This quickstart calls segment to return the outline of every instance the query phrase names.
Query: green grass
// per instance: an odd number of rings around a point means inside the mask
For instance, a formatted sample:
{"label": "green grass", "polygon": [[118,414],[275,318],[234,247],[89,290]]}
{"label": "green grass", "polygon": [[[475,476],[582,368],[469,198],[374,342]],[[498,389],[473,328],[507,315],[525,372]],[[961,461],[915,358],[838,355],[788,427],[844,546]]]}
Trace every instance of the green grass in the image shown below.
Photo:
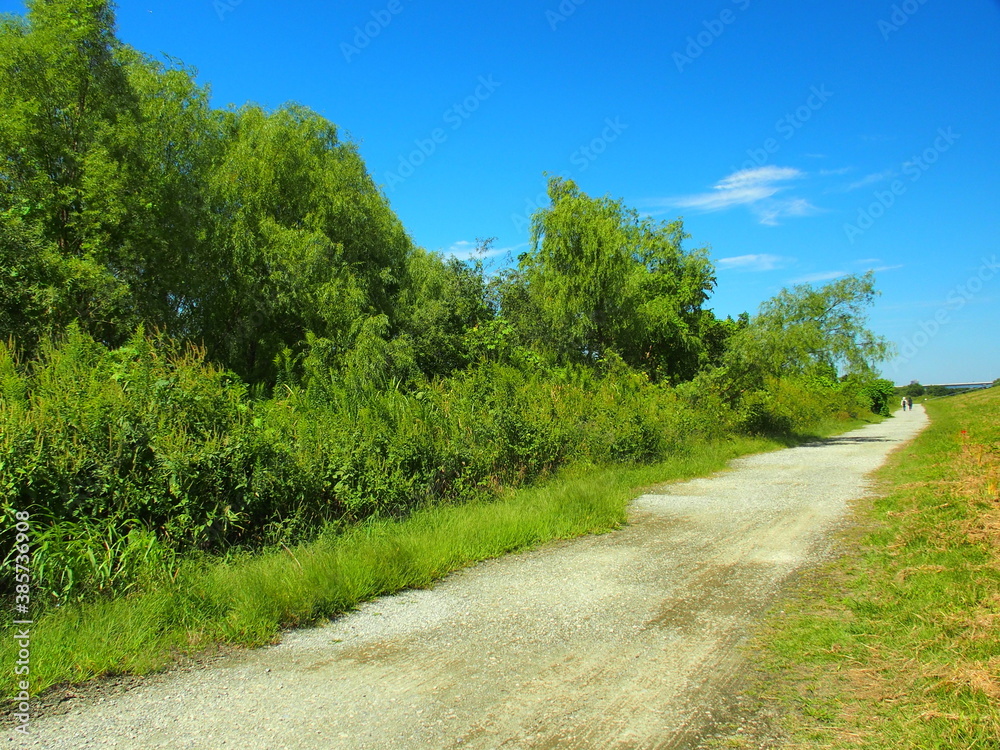
{"label": "green grass", "polygon": [[928,402],[932,423],[915,441],[893,455],[879,474],[879,496],[858,503],[855,526],[844,538],[845,555],[802,583],[793,601],[783,603],[760,642],[766,671],[760,690],[764,706],[778,706],[785,719],[781,730],[791,747],[844,748],[1000,748],[1000,456],[1000,388]]}
{"label": "green grass", "polygon": [[[118,673],[145,673],[164,667],[179,656],[217,644],[255,646],[275,641],[282,629],[316,623],[349,610],[367,599],[409,588],[430,586],[447,573],[481,560],[532,547],[548,541],[608,531],[625,523],[628,503],[643,486],[712,473],[737,456],[782,447],[773,440],[743,438],[719,443],[694,445],[688,452],[656,465],[634,467],[572,467],[539,485],[505,494],[501,499],[425,509],[401,521],[371,522],[349,530],[324,535],[309,544],[234,557],[185,561],[175,579],[150,581],[142,591],[124,598],[71,605],[42,616],[31,630],[31,693],[36,694],[54,685]],[[11,665],[16,657],[10,637],[0,640],[0,660]],[[14,675],[8,670],[0,676],[3,693],[14,695]]]}

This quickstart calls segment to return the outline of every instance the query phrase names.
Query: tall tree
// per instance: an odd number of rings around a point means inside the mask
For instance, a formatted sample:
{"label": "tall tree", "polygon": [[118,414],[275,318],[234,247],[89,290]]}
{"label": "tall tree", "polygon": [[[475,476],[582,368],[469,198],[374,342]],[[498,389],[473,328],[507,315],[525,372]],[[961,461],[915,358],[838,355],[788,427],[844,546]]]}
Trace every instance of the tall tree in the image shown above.
{"label": "tall tree", "polygon": [[[405,324],[397,302],[412,244],[367,171],[353,143],[339,139],[336,126],[305,107],[290,104],[271,113],[252,105],[236,110],[212,110],[207,89],[196,84],[193,72],[172,60],[160,64],[117,41],[112,3],[95,0],[30,0],[26,18],[7,18],[0,29],[0,259],[19,259],[0,285],[0,320],[9,319],[7,334],[37,337],[42,331],[62,328],[74,320],[106,345],[123,342],[140,322],[207,345],[210,356],[254,381],[273,379],[275,356],[306,341],[308,332],[347,348],[369,318],[383,315],[394,333]],[[32,309],[32,326],[16,311]]]}
{"label": "tall tree", "polygon": [[118,261],[108,241],[114,230],[118,214],[112,207],[123,193],[121,179],[128,170],[120,136],[135,124],[138,106],[116,54],[113,10],[108,2],[76,0],[34,0],[28,3],[27,19],[6,18],[0,27],[0,138],[0,219],[6,226],[4,241],[30,252],[35,238],[42,247],[51,242],[60,255],[58,291],[51,314],[59,322],[81,317],[98,337],[115,341],[135,320],[128,306],[128,288],[108,270]]}
{"label": "tall tree", "polygon": [[477,260],[463,262],[455,258],[445,259],[417,248],[408,261],[405,288],[399,299],[400,312],[403,318],[403,329],[413,342],[417,364],[427,376],[446,376],[470,363],[466,333],[471,329],[490,320],[494,316],[487,302],[487,292],[482,263]]}
{"label": "tall tree", "polygon": [[834,378],[844,374],[873,377],[876,364],[889,358],[893,349],[887,340],[873,333],[867,326],[867,312],[880,292],[875,288],[874,273],[870,271],[862,275],[849,275],[818,288],[808,285],[800,285],[787,289],[762,304],[759,312],[748,325],[732,336],[726,360],[733,376],[748,382],[759,382],[768,376],[813,374]]}
{"label": "tall tree", "polygon": [[305,339],[306,330],[344,345],[358,332],[361,322],[374,315],[386,315],[391,326],[399,323],[394,301],[399,292],[402,273],[412,246],[408,235],[368,173],[353,143],[339,141],[336,126],[303,106],[289,105],[269,114],[255,105],[223,115],[224,152],[212,174],[208,193],[211,217],[210,241],[218,266],[216,287],[199,302],[201,322],[211,352],[253,380],[267,379],[276,353]]}
{"label": "tall tree", "polygon": [[550,206],[537,211],[532,220],[531,251],[521,256],[520,273],[515,278],[525,291],[509,293],[512,315],[518,317],[522,330],[530,330],[541,346],[562,361],[593,361],[611,350],[655,376],[681,380],[693,375],[704,352],[699,333],[703,318],[702,306],[714,284],[713,270],[704,248],[686,252],[681,245],[688,237],[680,220],[668,223],[644,219],[617,199],[587,197],[572,181],[553,177],[549,182]]}

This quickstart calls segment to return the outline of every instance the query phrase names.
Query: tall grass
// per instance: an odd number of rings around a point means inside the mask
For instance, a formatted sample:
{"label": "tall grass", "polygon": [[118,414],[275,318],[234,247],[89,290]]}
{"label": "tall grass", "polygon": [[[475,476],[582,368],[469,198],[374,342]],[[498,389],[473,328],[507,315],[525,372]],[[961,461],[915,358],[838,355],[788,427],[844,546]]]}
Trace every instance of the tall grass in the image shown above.
{"label": "tall grass", "polygon": [[[776,444],[746,436],[765,429],[801,433],[832,417],[840,424],[869,405],[852,384],[778,381],[752,394],[726,394],[709,375],[675,388],[655,383],[611,356],[594,368],[562,368],[483,361],[446,379],[428,380],[410,365],[404,348],[368,335],[364,348],[329,363],[326,343],[306,354],[300,370],[289,369],[274,394],[253,393],[239,379],[207,361],[203,350],[139,331],[126,345],[112,351],[72,328],[62,340],[43,342],[36,360],[21,362],[12,347],[0,344],[0,501],[5,517],[30,514],[33,689],[110,672],[147,670],[167,661],[172,652],[219,642],[254,645],[272,640],[281,628],[319,621],[376,595],[428,583],[462,565],[548,540],[611,529],[622,522],[630,490],[645,481],[661,481],[715,469],[735,454]],[[0,579],[0,589],[14,591],[14,566],[7,564]],[[0,530],[3,549],[13,550],[14,524]]]}

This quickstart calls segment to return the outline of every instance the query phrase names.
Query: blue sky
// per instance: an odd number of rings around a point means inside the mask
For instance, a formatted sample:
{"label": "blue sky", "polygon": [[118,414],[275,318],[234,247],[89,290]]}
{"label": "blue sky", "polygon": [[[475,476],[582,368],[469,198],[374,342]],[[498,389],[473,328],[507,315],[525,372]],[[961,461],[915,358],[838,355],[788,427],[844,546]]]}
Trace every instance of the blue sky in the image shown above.
{"label": "blue sky", "polygon": [[[901,355],[882,369],[894,381],[949,382],[1000,378],[1000,211],[997,206],[1000,165],[1000,3],[995,0],[923,1],[717,0],[699,3],[589,0],[511,0],[495,4],[417,0],[269,1],[265,0],[122,0],[118,12],[120,38],[149,54],[167,53],[198,69],[217,106],[254,101],[272,108],[296,100],[336,122],[359,150],[415,241],[425,248],[462,255],[481,237],[496,237],[497,260],[527,248],[527,215],[544,200],[545,172],[571,177],[590,195],[608,194],[660,219],[683,217],[691,246],[710,246],[719,284],[709,305],[721,315],[751,311],[783,287],[875,268],[882,295],[871,315],[871,327],[897,344]],[[0,11],[23,12],[22,3],[0,0]]]}

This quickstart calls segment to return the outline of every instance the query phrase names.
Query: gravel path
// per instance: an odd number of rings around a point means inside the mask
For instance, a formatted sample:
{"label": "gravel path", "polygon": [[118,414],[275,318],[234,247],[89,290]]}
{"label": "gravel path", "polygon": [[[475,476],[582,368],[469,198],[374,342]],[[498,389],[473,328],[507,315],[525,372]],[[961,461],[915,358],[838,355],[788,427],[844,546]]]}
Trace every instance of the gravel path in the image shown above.
{"label": "gravel path", "polygon": [[830,531],[845,518],[848,501],[866,492],[866,475],[880,465],[890,450],[914,436],[927,422],[921,407],[822,443],[740,459],[716,476],[667,486],[634,501],[631,524],[621,530],[491,561],[450,576],[435,588],[379,599],[326,626],[287,634],[280,645],[225,659],[212,668],[166,674],[125,693],[68,713],[34,721],[27,741],[9,734],[9,743],[58,750],[62,748],[347,749],[402,748],[693,748],[725,712],[741,670],[739,648],[792,573],[821,559],[829,550]]}

